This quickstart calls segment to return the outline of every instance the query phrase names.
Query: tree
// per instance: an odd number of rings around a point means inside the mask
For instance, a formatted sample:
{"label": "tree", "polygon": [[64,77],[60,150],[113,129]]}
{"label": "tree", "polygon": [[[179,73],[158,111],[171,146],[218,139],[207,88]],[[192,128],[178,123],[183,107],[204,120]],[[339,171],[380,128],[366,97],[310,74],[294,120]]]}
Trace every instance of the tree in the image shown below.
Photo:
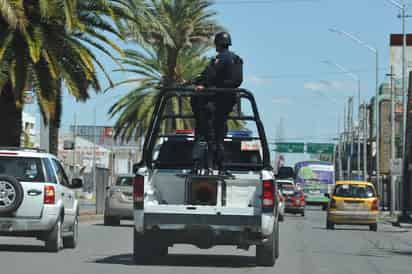
{"label": "tree", "polygon": [[[112,56],[108,49],[103,45],[107,45],[119,51],[121,50],[100,31],[104,31],[119,35],[110,20],[114,14],[124,10],[128,1],[87,0],[23,1],[0,0],[0,116],[9,118],[0,120],[0,126],[6,130],[0,137],[0,146],[19,146],[22,129],[21,116],[23,104],[23,91],[30,82],[37,96],[41,112],[44,120],[49,123],[51,128],[58,129],[60,125],[62,84],[68,89],[69,93],[79,100],[83,101],[89,99],[89,88],[99,91],[101,87],[97,77],[97,66],[107,75],[103,66],[99,61],[96,55],[90,50],[92,46],[107,54]],[[52,131],[51,135],[57,140],[58,131]],[[53,152],[57,152],[57,142],[52,147]]]}
{"label": "tree", "polygon": [[[163,85],[164,77],[168,68],[166,51],[155,51],[150,48],[145,48],[144,51],[128,50],[125,52],[126,56],[122,61],[125,68],[120,71],[131,74],[136,74],[136,77],[130,78],[115,85],[116,86],[135,83],[136,87],[114,104],[109,111],[112,117],[117,117],[115,128],[122,139],[130,140],[133,136],[141,136],[148,127],[150,123],[152,113],[160,86]],[[188,79],[192,79],[201,72],[208,62],[207,58],[203,57],[208,48],[205,47],[195,47],[182,50],[178,57],[174,77],[179,84]],[[171,128],[192,128],[192,124],[187,120],[175,120]],[[192,112],[189,100],[183,100],[183,111],[186,113]],[[171,108],[177,112],[178,102],[174,99],[171,103]]]}
{"label": "tree", "polygon": [[[222,29],[214,19],[216,13],[210,9],[213,1],[199,0],[183,0],[179,1],[167,0],[147,0],[149,13],[145,16],[150,19],[151,24],[141,24],[142,17],[135,17],[131,20],[126,20],[126,36],[130,40],[139,42],[141,46],[137,51],[130,50],[126,52],[126,58],[122,60],[123,64],[128,66],[123,72],[135,73],[138,77],[116,84],[137,83],[136,87],[112,106],[109,112],[112,117],[119,116],[115,125],[116,135],[129,140],[133,136],[140,137],[148,125],[159,87],[166,87],[175,85],[191,79],[203,70],[207,61],[203,56],[210,47],[210,39],[217,31]],[[188,126],[181,121],[170,121],[166,124],[167,129]],[[176,101],[168,105],[168,113],[176,111]],[[186,110],[189,106],[189,102],[185,102]]]}

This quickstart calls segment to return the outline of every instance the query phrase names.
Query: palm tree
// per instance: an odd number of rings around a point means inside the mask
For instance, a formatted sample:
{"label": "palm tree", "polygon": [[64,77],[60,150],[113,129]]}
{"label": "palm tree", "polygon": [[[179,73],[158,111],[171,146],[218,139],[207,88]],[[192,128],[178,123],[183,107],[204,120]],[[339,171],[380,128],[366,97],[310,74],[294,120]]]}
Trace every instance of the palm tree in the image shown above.
{"label": "palm tree", "polygon": [[[126,68],[119,70],[123,72],[136,75],[136,77],[130,78],[124,81],[118,83],[114,86],[129,85],[135,83],[136,87],[112,106],[109,112],[112,117],[117,117],[115,128],[122,139],[130,140],[134,136],[141,136],[148,127],[150,122],[151,116],[160,86],[164,85],[164,76],[167,72],[168,67],[166,51],[155,51],[150,47],[140,51],[132,50],[125,51],[126,57],[121,62]],[[207,47],[194,47],[181,50],[178,58],[174,76],[177,83],[182,83],[188,79],[192,79],[201,72],[208,62],[207,58],[203,57],[207,50]],[[173,122],[172,128],[191,128],[193,124],[186,120],[177,120]],[[184,99],[182,108],[185,113],[191,112],[190,102]],[[177,113],[178,103],[175,98],[171,103],[171,108]]]}
{"label": "palm tree", "polygon": [[[123,64],[128,66],[123,72],[135,73],[138,77],[116,84],[119,85],[136,82],[137,86],[113,105],[109,112],[112,117],[119,116],[115,125],[116,135],[129,140],[133,136],[140,137],[148,125],[159,87],[165,87],[183,83],[188,80],[192,79],[202,71],[206,65],[207,61],[203,56],[210,48],[210,39],[215,32],[222,29],[214,19],[216,13],[210,9],[213,1],[201,0],[183,0],[179,1],[169,0],[148,0],[149,16],[153,23],[148,25],[141,25],[141,17],[135,17],[131,20],[126,20],[127,29],[132,31],[124,33],[129,40],[140,42],[141,46],[139,51],[126,51],[126,58],[122,60]],[[169,121],[166,125],[167,131],[172,128],[189,126],[182,121]],[[168,112],[175,112],[177,103],[173,101],[168,107]],[[189,109],[189,102],[184,102],[185,110]],[[136,34],[136,29],[140,30]]]}
{"label": "palm tree", "polygon": [[[121,50],[103,34],[101,30],[119,35],[110,20],[116,13],[124,10],[128,1],[116,0],[112,1],[98,0],[24,1],[0,0],[0,116],[9,119],[1,119],[0,126],[7,130],[0,137],[0,146],[19,146],[22,129],[21,120],[23,90],[30,82],[37,95],[38,101],[44,120],[50,124],[51,128],[58,129],[60,125],[62,82],[66,86],[70,94],[82,101],[89,99],[89,86],[97,91],[101,90],[100,83],[97,78],[97,66],[107,75],[102,64],[91,50],[92,46],[111,56],[111,52],[103,45],[108,45],[117,50]],[[52,131],[53,138],[57,140],[57,130]],[[57,141],[51,150],[57,151]]]}

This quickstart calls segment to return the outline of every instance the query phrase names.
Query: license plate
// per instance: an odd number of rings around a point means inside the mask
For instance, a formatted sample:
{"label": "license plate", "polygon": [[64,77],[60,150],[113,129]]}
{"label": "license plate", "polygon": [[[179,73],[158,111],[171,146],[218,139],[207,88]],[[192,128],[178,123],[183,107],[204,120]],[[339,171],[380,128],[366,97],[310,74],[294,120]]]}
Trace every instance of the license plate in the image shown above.
{"label": "license plate", "polygon": [[310,190],[309,193],[312,194],[320,194],[320,190]]}
{"label": "license plate", "polygon": [[363,209],[362,205],[360,204],[345,203],[345,209],[354,210],[358,210]]}

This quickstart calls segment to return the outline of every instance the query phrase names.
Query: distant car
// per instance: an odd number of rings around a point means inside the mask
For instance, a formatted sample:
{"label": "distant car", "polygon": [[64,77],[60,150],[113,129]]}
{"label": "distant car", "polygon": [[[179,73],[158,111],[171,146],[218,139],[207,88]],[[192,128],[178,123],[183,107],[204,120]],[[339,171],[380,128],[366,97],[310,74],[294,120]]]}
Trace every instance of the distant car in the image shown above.
{"label": "distant car", "polygon": [[111,226],[116,225],[120,225],[121,219],[133,219],[133,181],[134,175],[122,175],[117,177],[115,184],[107,188],[107,192],[105,205],[104,218],[104,225]]}
{"label": "distant car", "polygon": [[280,189],[277,190],[278,194],[278,205],[279,217],[279,221],[283,221],[284,220],[285,210],[285,199],[283,195],[280,190]]}
{"label": "distant car", "polygon": [[77,178],[69,181],[62,164],[55,156],[35,150],[18,148],[5,148],[0,150],[0,236],[25,237],[34,237],[45,242],[45,248],[51,252],[57,252],[62,248],[75,248],[78,241],[79,204],[75,196],[74,189],[82,187],[82,180]]}
{"label": "distant car", "polygon": [[301,216],[305,216],[305,197],[303,191],[299,190],[295,188],[292,192],[287,192],[291,194],[285,194],[285,212],[287,213],[300,214]]}
{"label": "distant car", "polygon": [[285,188],[288,189],[293,188],[294,190],[296,186],[293,179],[276,179],[276,182],[279,189],[282,190]]}
{"label": "distant car", "polygon": [[281,179],[287,179],[294,178],[295,174],[294,173],[294,168],[292,167],[286,166],[282,166],[284,167],[280,167],[277,173],[276,178]]}
{"label": "distant car", "polygon": [[331,197],[327,212],[327,216],[326,229],[334,229],[335,224],[350,225],[368,225],[371,231],[377,231],[378,228],[377,221],[379,211],[378,206],[379,202],[376,191],[372,183],[359,181],[337,181]]}

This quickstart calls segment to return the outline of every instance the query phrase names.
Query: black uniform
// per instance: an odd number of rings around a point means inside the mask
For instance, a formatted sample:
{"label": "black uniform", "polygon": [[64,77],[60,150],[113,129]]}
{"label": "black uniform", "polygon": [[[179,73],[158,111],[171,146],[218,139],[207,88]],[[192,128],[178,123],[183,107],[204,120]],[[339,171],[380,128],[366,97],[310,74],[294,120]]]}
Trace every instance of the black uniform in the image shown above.
{"label": "black uniform", "polygon": [[[226,121],[229,114],[233,109],[236,102],[236,96],[232,93],[222,93],[224,92],[208,96],[193,97],[191,102],[196,121],[196,145],[200,146],[207,143],[208,147],[207,167],[202,168],[222,169],[224,153],[224,139],[227,129]],[[235,88],[239,85],[233,84],[233,68],[237,58],[241,59],[227,49],[220,52],[213,58],[208,66],[204,71],[196,84],[200,84],[206,87],[227,88]],[[197,147],[194,151],[194,161],[199,160],[202,148]]]}

